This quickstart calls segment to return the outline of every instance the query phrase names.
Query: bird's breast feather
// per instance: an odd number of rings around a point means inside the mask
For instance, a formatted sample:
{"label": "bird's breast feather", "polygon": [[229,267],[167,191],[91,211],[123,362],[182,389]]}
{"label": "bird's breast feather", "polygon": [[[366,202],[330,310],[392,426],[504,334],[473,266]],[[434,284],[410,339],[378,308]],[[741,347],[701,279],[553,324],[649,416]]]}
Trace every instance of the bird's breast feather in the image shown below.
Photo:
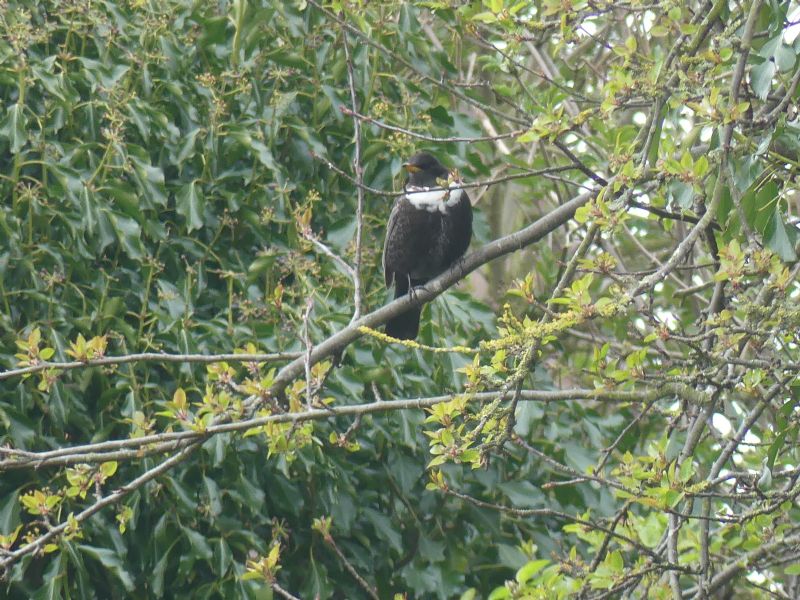
{"label": "bird's breast feather", "polygon": [[448,189],[411,186],[406,189],[405,195],[408,200],[415,208],[427,210],[430,212],[440,212],[445,213],[447,209],[454,206],[460,201],[463,194],[463,189],[456,183],[451,183]]}

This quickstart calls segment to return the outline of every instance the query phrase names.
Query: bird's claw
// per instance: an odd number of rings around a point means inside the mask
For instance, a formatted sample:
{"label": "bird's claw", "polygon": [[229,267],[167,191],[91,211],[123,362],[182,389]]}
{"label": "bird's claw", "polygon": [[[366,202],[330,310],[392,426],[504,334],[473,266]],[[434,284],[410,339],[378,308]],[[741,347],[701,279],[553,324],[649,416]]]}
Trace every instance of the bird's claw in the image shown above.
{"label": "bird's claw", "polygon": [[413,286],[409,287],[408,295],[412,300],[416,301],[417,297],[417,293],[421,291],[426,291],[425,285]]}

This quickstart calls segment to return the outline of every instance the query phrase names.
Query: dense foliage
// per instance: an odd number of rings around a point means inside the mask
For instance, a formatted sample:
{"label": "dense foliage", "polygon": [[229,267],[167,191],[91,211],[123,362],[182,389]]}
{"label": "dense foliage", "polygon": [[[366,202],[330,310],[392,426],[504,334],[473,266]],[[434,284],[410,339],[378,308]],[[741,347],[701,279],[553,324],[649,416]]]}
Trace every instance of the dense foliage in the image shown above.
{"label": "dense foliage", "polygon": [[[794,2],[513,0],[400,2],[63,0],[0,0],[0,302],[0,581],[9,598],[209,597],[608,598],[798,597],[800,536],[798,431],[797,174],[798,7]],[[476,215],[472,254],[430,287],[435,294],[472,272],[425,308],[419,343],[396,343],[378,332],[390,314],[379,261],[384,226],[402,178],[402,161],[419,148],[433,152],[470,183]]]}

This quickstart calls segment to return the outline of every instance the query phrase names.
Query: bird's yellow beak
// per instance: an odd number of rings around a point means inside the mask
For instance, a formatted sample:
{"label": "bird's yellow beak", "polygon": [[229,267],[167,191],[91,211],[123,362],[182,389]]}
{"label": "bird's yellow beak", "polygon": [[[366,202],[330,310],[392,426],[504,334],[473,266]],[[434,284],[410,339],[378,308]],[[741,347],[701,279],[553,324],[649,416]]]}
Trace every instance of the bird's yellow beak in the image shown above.
{"label": "bird's yellow beak", "polygon": [[411,173],[415,173],[421,171],[421,168],[415,165],[408,163],[403,163],[402,166],[407,172]]}

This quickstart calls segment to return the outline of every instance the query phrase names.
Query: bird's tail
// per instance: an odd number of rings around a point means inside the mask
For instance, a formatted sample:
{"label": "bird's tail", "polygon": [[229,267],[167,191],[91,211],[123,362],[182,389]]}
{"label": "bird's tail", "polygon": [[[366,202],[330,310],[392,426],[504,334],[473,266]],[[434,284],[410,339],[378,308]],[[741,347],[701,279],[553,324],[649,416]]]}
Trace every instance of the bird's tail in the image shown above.
{"label": "bird's tail", "polygon": [[[398,339],[407,340],[413,340],[418,336],[422,306],[411,308],[388,321],[385,326],[385,330],[386,334]],[[399,298],[407,294],[409,289],[409,283],[396,281],[395,284],[395,299]]]}
{"label": "bird's tail", "polygon": [[397,339],[408,340],[413,340],[418,336],[422,307],[414,307],[386,322],[385,333]]}

